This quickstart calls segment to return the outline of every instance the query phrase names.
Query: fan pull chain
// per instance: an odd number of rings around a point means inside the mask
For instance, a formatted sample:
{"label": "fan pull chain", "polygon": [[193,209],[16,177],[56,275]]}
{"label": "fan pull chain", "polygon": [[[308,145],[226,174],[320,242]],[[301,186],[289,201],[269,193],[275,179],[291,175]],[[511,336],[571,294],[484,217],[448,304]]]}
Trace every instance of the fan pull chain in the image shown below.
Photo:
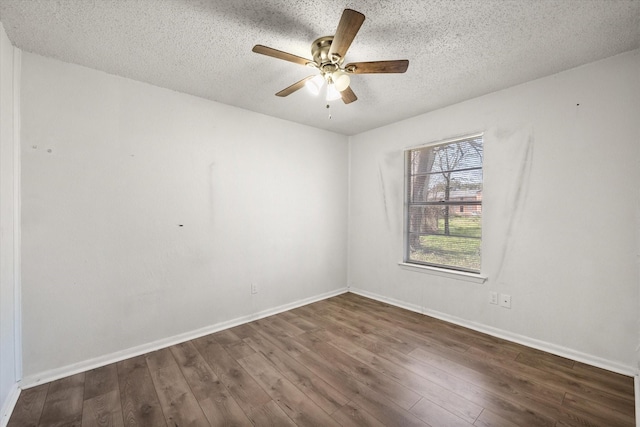
{"label": "fan pull chain", "polygon": [[[332,116],[330,111],[329,110],[328,119],[332,119]],[[327,102],[326,108],[329,109],[330,109],[330,106]]]}

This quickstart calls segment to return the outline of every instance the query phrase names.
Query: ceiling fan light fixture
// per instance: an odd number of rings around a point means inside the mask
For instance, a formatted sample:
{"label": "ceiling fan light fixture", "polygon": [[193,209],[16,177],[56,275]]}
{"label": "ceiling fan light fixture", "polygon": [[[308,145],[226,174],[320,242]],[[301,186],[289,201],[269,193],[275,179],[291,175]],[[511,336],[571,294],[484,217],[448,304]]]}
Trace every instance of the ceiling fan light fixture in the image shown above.
{"label": "ceiling fan light fixture", "polygon": [[255,45],[252,50],[253,52],[304,66],[315,68],[319,71],[320,75],[306,77],[278,92],[274,95],[281,97],[285,97],[306,86],[310,92],[317,96],[322,92],[325,80],[327,84],[326,97],[327,101],[341,99],[346,104],[350,104],[358,99],[350,86],[350,74],[404,73],[407,69],[409,64],[409,60],[391,60],[350,63],[343,65],[348,50],[365,19],[364,14],[348,8],[343,10],[335,35],[319,37],[311,45],[312,60],[262,45]]}
{"label": "ceiling fan light fixture", "polygon": [[327,86],[326,100],[329,101],[333,101],[341,98],[341,94],[333,83],[329,83]]}
{"label": "ceiling fan light fixture", "polygon": [[321,89],[324,82],[322,75],[316,75],[316,76],[309,80],[305,83],[305,87],[314,95],[318,95],[319,94]]}
{"label": "ceiling fan light fixture", "polygon": [[331,77],[336,89],[340,92],[344,91],[349,86],[350,82],[350,77],[345,72],[341,70],[336,70],[338,71],[333,72]]}

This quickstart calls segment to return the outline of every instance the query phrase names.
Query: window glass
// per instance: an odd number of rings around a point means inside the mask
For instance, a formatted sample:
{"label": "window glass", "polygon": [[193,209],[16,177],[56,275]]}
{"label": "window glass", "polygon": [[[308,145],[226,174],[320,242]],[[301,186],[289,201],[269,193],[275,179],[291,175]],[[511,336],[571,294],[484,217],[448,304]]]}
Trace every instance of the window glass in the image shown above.
{"label": "window glass", "polygon": [[480,273],[481,228],[483,177],[482,173],[483,145],[482,134],[458,140],[411,149],[406,152],[406,162],[405,245],[405,262],[435,266]]}

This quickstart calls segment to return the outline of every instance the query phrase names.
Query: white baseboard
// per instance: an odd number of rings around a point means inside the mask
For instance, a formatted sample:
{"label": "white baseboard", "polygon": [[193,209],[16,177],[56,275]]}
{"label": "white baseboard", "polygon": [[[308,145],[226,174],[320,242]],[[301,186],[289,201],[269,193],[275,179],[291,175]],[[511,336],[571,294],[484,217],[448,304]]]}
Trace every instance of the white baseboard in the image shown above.
{"label": "white baseboard", "polygon": [[25,377],[20,383],[22,390],[72,375],[124,360],[184,342],[226,329],[273,315],[348,292],[346,287],[319,295],[290,303],[246,316],[241,317],[156,341],[95,358],[54,369]]}
{"label": "white baseboard", "polygon": [[20,395],[21,389],[16,382],[8,394],[6,401],[2,405],[0,415],[0,427],[6,427],[9,421],[11,415]]}
{"label": "white baseboard", "polygon": [[632,377],[639,373],[633,367],[584,353],[568,348],[528,337],[475,322],[471,322],[467,320],[432,310],[426,309],[418,305],[408,303],[366,291],[361,289],[350,287],[349,292],[412,311],[432,317],[473,330],[553,354],[600,368]]}

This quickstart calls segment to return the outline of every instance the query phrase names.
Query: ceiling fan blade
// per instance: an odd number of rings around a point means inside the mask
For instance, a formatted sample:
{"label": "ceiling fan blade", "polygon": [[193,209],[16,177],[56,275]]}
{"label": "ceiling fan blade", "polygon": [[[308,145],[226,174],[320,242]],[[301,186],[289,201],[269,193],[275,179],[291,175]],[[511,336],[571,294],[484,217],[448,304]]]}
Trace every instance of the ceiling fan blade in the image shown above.
{"label": "ceiling fan blade", "polygon": [[364,15],[356,11],[349,9],[345,9],[340,20],[329,51],[329,57],[331,58],[335,55],[344,58],[347,51],[365,19]]}
{"label": "ceiling fan blade", "polygon": [[254,52],[268,56],[302,65],[306,65],[310,63],[314,64],[315,63],[311,60],[301,57],[285,52],[265,46],[261,45],[255,45],[252,50]]}
{"label": "ceiling fan blade", "polygon": [[341,92],[342,99],[345,104],[348,104],[357,100],[357,97],[353,91],[350,87],[347,87],[346,89]]}
{"label": "ceiling fan blade", "polygon": [[283,97],[285,97],[298,90],[302,88],[308,80],[312,79],[316,75],[311,75],[301,80],[282,90],[277,93],[276,92],[276,96]]}
{"label": "ceiling fan blade", "polygon": [[389,61],[381,61],[363,62],[349,63],[344,67],[346,71],[357,74],[372,73],[404,73],[407,69],[409,64],[409,60],[393,60]]}

